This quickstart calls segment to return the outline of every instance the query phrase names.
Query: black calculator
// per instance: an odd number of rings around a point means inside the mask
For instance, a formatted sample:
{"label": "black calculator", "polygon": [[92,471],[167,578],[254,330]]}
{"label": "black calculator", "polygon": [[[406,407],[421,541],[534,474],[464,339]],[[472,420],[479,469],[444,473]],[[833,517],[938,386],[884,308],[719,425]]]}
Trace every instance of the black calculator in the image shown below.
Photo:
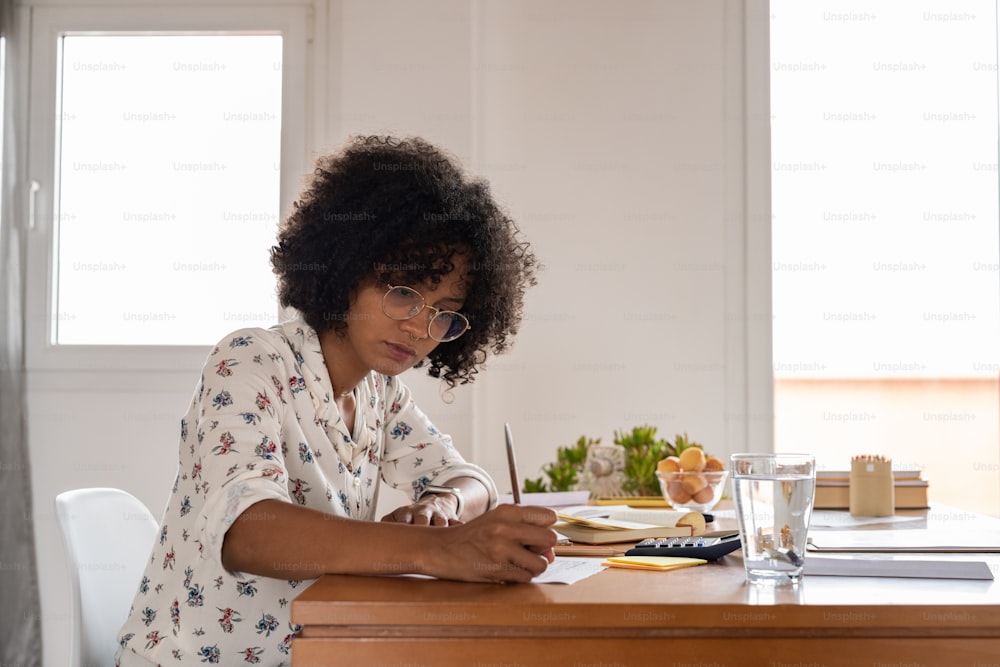
{"label": "black calculator", "polygon": [[671,556],[697,558],[708,560],[715,560],[741,547],[740,537],[738,531],[718,531],[697,536],[647,539],[640,542],[625,552],[625,556]]}

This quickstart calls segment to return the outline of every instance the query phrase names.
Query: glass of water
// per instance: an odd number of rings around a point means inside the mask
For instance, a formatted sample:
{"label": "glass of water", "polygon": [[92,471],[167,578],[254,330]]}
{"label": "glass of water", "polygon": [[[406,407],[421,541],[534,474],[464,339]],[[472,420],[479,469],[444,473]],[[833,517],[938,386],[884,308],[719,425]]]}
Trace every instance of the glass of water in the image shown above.
{"label": "glass of water", "polygon": [[800,580],[804,565],[807,535],[815,494],[815,457],[805,454],[785,454],[741,453],[731,455],[731,476],[747,580],[752,583],[765,585],[794,584]]}

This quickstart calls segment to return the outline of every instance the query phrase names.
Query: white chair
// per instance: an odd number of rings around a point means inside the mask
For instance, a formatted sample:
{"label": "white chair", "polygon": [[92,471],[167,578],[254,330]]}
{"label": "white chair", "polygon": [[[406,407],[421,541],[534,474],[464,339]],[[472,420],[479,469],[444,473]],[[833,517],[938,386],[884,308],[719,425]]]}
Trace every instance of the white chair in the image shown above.
{"label": "white chair", "polygon": [[127,616],[158,531],[158,523],[143,502],[123,490],[111,488],[84,488],[61,493],[55,498],[56,512],[68,556],[72,588],[71,665],[111,666],[117,646],[116,636]]}

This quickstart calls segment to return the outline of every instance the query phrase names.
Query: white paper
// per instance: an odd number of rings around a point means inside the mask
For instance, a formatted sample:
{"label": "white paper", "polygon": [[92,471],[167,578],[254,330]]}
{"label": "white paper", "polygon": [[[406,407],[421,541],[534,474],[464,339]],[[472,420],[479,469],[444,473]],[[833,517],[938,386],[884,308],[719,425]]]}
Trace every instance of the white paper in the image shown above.
{"label": "white paper", "polygon": [[969,552],[990,553],[1000,552],[1000,531],[974,531],[949,529],[897,530],[839,531],[818,531],[810,534],[807,549],[813,551],[870,552],[898,553],[902,552],[921,553]]}
{"label": "white paper", "polygon": [[[568,491],[570,492],[520,493],[520,504],[527,506],[561,507],[576,506],[586,502],[589,497],[589,491]],[[514,504],[513,494],[501,494],[498,498],[498,504]]]}
{"label": "white paper", "polygon": [[903,522],[918,521],[927,517],[919,516],[906,516],[896,515],[884,517],[854,517],[848,511],[825,510],[814,510],[811,516],[810,527],[823,527],[836,528],[851,527],[875,524],[898,523]]}
{"label": "white paper", "polygon": [[635,523],[645,525],[675,527],[680,519],[690,513],[688,510],[679,510],[651,508],[636,508],[626,505],[611,505],[599,506],[582,505],[560,508],[558,513],[582,519],[604,519]]}
{"label": "white paper", "polygon": [[645,508],[627,508],[620,510],[615,510],[610,515],[611,519],[641,522],[659,526],[676,527],[679,521],[691,512],[687,510],[653,509]]}
{"label": "white paper", "polygon": [[[845,528],[875,524],[902,523],[927,519],[923,516],[908,516],[896,515],[885,517],[854,517],[848,511],[834,510],[813,510],[810,522],[810,528],[816,527],[825,528]],[[714,511],[715,519],[724,518],[736,520],[735,509]]]}
{"label": "white paper", "polygon": [[615,511],[631,509],[628,505],[575,505],[559,508],[560,513],[583,518],[607,518]]}
{"label": "white paper", "polygon": [[582,557],[556,557],[555,561],[549,565],[544,573],[532,579],[532,583],[548,583],[571,584],[597,573],[605,569],[600,558]]}

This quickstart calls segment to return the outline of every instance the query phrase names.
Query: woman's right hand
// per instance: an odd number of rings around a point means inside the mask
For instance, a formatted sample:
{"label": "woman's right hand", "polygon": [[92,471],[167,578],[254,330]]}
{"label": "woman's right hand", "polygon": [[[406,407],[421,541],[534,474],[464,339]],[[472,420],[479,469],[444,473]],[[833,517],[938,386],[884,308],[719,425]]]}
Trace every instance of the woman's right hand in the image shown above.
{"label": "woman's right hand", "polygon": [[549,563],[553,562],[557,535],[551,527],[558,518],[553,510],[542,507],[502,505],[464,524],[437,530],[435,536],[439,549],[428,556],[426,573],[441,578],[468,581],[513,583],[528,582],[534,577],[544,572]]}

